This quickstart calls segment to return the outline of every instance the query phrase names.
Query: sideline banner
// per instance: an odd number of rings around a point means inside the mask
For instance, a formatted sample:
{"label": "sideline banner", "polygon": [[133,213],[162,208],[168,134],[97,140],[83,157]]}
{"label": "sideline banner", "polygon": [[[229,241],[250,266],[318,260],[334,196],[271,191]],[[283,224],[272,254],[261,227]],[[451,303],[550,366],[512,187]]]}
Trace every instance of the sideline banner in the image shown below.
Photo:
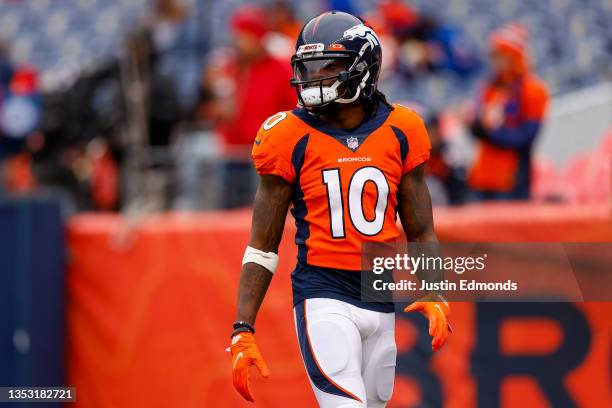
{"label": "sideline banner", "polygon": [[[69,225],[70,267],[68,273],[68,384],[78,389],[77,407],[243,407],[247,405],[232,388],[228,354],[224,351],[229,343],[229,327],[235,316],[235,301],[240,264],[249,233],[250,211],[225,213],[155,215],[131,227],[115,215],[82,215],[74,218]],[[610,372],[612,333],[612,303],[464,303],[453,303],[451,319],[455,333],[441,352],[432,355],[424,317],[397,314],[398,365],[394,395],[389,407],[433,407],[599,407],[611,405]],[[316,407],[295,340],[289,275],[295,263],[294,228],[288,224],[280,250],[280,264],[257,321],[257,339],[272,376],[264,381],[254,372],[252,378],[256,407]],[[496,206],[477,210],[473,207],[437,213],[438,234],[443,241],[483,242],[504,240],[504,230],[517,241],[547,241],[541,231],[555,231],[559,241],[612,241],[612,230],[607,209],[592,210],[586,218],[584,212],[566,208],[543,210],[534,207],[530,214],[546,215],[536,219],[521,211]],[[488,211],[511,213],[505,223]]]}

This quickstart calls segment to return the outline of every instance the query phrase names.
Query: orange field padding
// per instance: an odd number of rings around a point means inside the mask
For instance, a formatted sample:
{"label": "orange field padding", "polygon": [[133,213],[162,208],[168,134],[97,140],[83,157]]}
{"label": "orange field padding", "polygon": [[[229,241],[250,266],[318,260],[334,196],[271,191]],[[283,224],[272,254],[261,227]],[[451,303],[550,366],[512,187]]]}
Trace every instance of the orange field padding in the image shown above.
{"label": "orange field padding", "polygon": [[[68,384],[77,387],[77,407],[149,407],[213,408],[224,407],[315,407],[315,401],[303,368],[295,336],[291,300],[290,273],[295,263],[296,249],[292,242],[294,227],[288,223],[280,250],[280,265],[261,310],[257,323],[257,339],[271,372],[270,378],[262,381],[253,370],[254,405],[245,403],[232,388],[227,348],[231,323],[235,318],[236,293],[242,255],[249,236],[250,211],[192,214],[169,214],[150,216],[136,223],[128,223],[117,215],[85,214],[74,217],[69,224],[70,265],[68,272]],[[436,228],[442,241],[612,241],[612,227],[609,207],[569,207],[558,205],[501,204],[436,210]],[[452,317],[454,333],[449,342],[431,361],[431,369],[440,379],[445,407],[467,408],[474,406],[479,391],[470,367],[476,334],[475,305],[470,303],[453,304]],[[591,338],[588,354],[577,368],[564,379],[564,384],[580,407],[612,406],[610,394],[610,348],[612,337],[612,308],[609,302],[577,305],[588,320]],[[546,398],[530,378],[514,377],[505,382],[500,391],[504,407],[546,407]],[[504,326],[504,348],[515,354],[525,347],[526,354],[559,343],[559,330],[553,323],[538,329],[538,336],[552,336],[548,342],[541,339],[531,348],[524,336],[530,326],[514,322]],[[418,403],[423,394],[417,383],[407,376],[398,376],[395,393],[389,407],[408,407]],[[397,342],[401,353],[415,346],[416,326],[403,318],[398,327]]]}

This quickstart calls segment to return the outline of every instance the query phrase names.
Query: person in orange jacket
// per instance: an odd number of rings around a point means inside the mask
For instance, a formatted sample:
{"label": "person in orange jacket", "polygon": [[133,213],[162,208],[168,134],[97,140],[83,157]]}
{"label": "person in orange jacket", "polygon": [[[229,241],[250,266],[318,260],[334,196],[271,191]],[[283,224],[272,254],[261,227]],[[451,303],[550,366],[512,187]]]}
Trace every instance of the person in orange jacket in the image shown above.
{"label": "person in orange jacket", "polygon": [[512,23],[501,27],[492,33],[490,40],[490,61],[492,74],[479,97],[477,113],[470,126],[471,134],[479,140],[475,162],[468,173],[468,184],[475,193],[477,200],[525,200],[529,198],[531,181],[530,173],[532,148],[541,128],[548,101],[548,93],[545,85],[530,69],[527,52],[528,32],[521,24]]}

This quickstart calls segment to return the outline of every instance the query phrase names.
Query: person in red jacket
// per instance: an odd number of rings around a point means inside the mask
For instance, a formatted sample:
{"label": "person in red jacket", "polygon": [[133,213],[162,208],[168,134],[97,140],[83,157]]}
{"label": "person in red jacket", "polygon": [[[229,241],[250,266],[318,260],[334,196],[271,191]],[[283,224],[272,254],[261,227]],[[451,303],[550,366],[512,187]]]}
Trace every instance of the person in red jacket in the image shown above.
{"label": "person in red jacket", "polygon": [[471,133],[479,140],[476,158],[468,175],[469,184],[479,200],[528,199],[531,185],[531,153],[534,142],[540,131],[548,102],[548,93],[545,84],[530,70],[527,52],[528,33],[522,25],[513,23],[503,26],[492,33],[490,40],[490,60],[492,74],[479,97],[476,117],[471,124]]}
{"label": "person in red jacket", "polygon": [[297,103],[295,94],[288,84],[293,72],[289,64],[276,59],[269,54],[264,43],[264,38],[268,31],[265,16],[260,8],[253,6],[244,6],[236,10],[230,21],[233,37],[232,52],[218,58],[209,69],[204,78],[204,87],[212,95],[212,99],[206,107],[205,115],[212,119],[223,146],[224,165],[222,183],[224,194],[222,206],[227,209],[250,204],[253,198],[255,183],[255,177],[250,158],[251,147],[260,125],[268,117],[279,111],[293,109]]}

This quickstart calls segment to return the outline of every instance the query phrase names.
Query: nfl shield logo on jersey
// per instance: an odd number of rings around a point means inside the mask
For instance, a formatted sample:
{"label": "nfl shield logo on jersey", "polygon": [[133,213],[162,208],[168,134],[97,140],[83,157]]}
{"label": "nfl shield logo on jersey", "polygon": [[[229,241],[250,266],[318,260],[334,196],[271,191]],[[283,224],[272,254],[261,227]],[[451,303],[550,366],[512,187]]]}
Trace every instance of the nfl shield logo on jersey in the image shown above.
{"label": "nfl shield logo on jersey", "polygon": [[351,138],[347,138],[347,147],[353,150],[355,149],[359,146],[359,142],[357,138],[355,137],[349,137]]}

